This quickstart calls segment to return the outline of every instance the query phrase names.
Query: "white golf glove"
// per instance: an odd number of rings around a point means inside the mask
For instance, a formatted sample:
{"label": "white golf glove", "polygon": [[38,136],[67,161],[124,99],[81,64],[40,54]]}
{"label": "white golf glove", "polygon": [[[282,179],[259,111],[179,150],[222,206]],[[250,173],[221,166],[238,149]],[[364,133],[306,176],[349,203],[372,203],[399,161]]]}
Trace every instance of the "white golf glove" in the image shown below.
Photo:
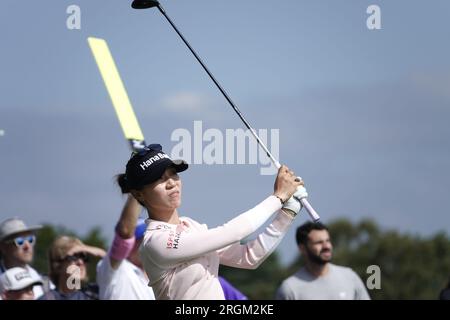
{"label": "white golf glove", "polygon": [[300,211],[302,207],[300,200],[300,199],[307,198],[308,194],[304,186],[298,186],[296,191],[292,197],[287,200],[284,204],[282,208],[284,210],[293,217],[295,217]]}

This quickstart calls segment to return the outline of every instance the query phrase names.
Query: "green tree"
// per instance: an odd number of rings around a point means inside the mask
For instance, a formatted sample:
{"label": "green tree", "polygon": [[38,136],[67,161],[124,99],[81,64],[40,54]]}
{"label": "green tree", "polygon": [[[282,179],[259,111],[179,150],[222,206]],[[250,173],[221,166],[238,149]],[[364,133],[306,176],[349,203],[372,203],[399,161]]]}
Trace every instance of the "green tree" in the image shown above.
{"label": "green tree", "polygon": [[284,276],[284,269],[280,263],[278,255],[275,251],[255,270],[248,270],[223,266],[220,267],[220,274],[230,282],[234,286],[243,293],[250,299],[274,299],[276,289]]}
{"label": "green tree", "polygon": [[[81,238],[82,241],[86,244],[93,246],[102,248],[106,250],[109,246],[105,237],[102,235],[101,228],[97,227],[94,227],[89,231],[85,237]],[[96,277],[96,266],[98,262],[101,259],[97,258],[96,258],[89,261],[88,268],[87,267],[89,279],[91,281],[95,281]]]}

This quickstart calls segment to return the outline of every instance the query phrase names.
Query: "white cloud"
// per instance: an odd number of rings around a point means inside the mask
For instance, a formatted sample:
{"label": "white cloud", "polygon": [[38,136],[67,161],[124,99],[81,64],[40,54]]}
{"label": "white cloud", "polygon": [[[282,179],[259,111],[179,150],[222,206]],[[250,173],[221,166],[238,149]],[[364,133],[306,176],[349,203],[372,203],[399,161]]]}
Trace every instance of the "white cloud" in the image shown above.
{"label": "white cloud", "polygon": [[162,99],[162,103],[163,107],[171,111],[176,112],[182,112],[203,111],[211,105],[212,103],[211,99],[205,95],[193,92],[182,91],[184,92],[178,92],[167,96]]}

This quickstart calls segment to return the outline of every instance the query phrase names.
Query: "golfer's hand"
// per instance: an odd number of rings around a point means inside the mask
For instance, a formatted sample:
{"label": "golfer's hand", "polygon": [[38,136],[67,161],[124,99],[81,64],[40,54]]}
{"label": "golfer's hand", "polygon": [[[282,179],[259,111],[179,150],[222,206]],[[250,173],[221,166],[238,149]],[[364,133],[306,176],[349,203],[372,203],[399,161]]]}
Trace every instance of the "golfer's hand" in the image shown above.
{"label": "golfer's hand", "polygon": [[301,181],[301,185],[297,189],[293,196],[286,201],[283,205],[282,209],[293,217],[294,217],[299,213],[302,208],[302,203],[301,205],[300,199],[307,198],[308,194],[304,186],[303,185],[303,181]]}
{"label": "golfer's hand", "polygon": [[293,171],[289,170],[289,168],[283,165],[278,171],[274,186],[274,191],[273,195],[277,196],[283,203],[287,201],[296,191],[298,186],[303,185],[302,180],[295,175]]}

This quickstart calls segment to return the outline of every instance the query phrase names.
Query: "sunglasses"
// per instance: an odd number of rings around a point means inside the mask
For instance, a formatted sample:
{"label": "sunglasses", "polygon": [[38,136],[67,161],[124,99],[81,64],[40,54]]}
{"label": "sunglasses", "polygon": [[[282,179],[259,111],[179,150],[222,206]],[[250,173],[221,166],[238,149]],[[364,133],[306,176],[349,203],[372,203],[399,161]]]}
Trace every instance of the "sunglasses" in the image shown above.
{"label": "sunglasses", "polygon": [[147,146],[136,146],[135,150],[132,152],[131,157],[135,156],[136,155],[143,156],[152,151],[162,151],[162,146],[159,144],[151,144]]}
{"label": "sunglasses", "polygon": [[10,243],[14,243],[16,246],[20,248],[24,246],[25,242],[27,242],[31,245],[33,246],[35,244],[36,240],[36,239],[35,235],[30,235],[28,236],[23,236],[17,237],[11,240]]}
{"label": "sunglasses", "polygon": [[59,261],[75,262],[79,260],[80,259],[85,263],[89,261],[89,257],[87,253],[83,252],[81,252],[73,255],[67,256]]}

